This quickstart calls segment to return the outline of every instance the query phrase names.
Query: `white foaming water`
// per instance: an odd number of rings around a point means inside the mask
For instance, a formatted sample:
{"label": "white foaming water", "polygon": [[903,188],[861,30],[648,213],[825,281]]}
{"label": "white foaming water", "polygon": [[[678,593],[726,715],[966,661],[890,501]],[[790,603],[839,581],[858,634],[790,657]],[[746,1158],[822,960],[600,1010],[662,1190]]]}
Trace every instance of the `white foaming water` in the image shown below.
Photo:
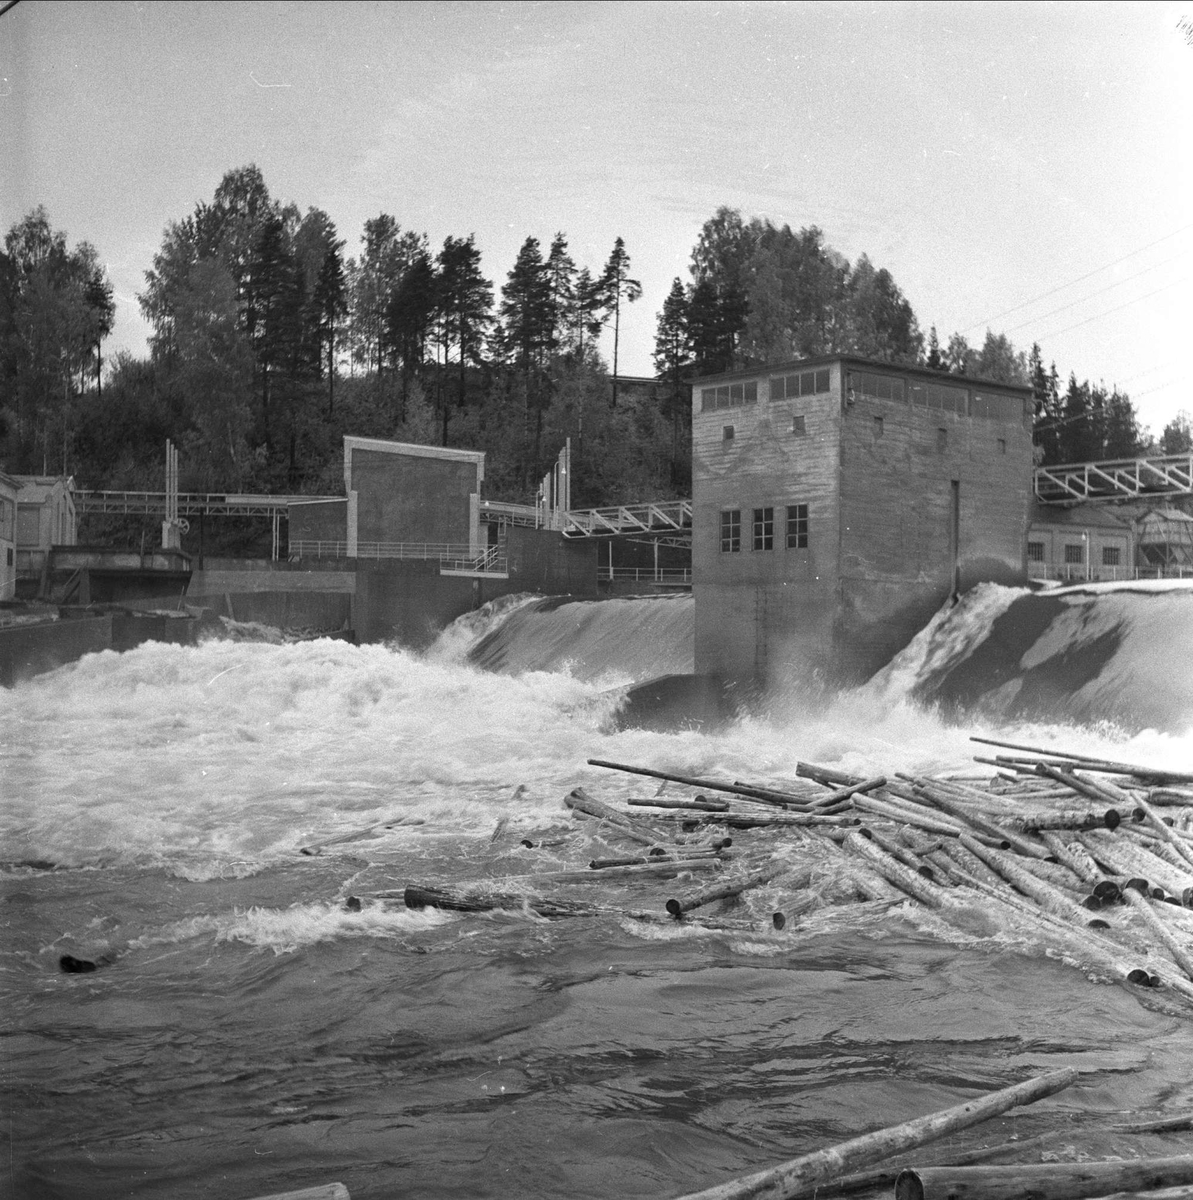
{"label": "white foaming water", "polygon": [[[617,693],[561,672],[489,673],[459,661],[469,641],[504,616],[534,617],[521,598],[462,631],[456,628],[425,658],[382,646],[323,640],[286,645],[217,641],[193,648],[151,643],[121,655],[106,651],[0,694],[5,797],[0,826],[7,861],[38,860],[69,866],[154,865],[191,879],[244,876],[314,845],[402,818],[423,822],[375,832],[371,844],[419,845],[441,837],[480,837],[504,816],[514,829],[531,829],[564,817],[561,797],[578,783],[612,799],[648,794],[643,780],[586,766],[589,757],[646,765],[662,771],[779,784],[793,779],[800,759],[859,773],[964,769],[977,749],[968,734],[999,732],[993,725],[952,727],[906,700],[925,654],[909,649],[915,669],[895,666],[882,681],[824,705],[775,702],[766,718],[746,718],[720,735],[611,730]],[[1181,769],[1193,758],[1193,737],[1147,731],[1128,738],[1112,726],[1072,728],[1035,724],[1000,730],[1012,739]],[[676,601],[616,602],[628,654],[636,636],[652,640],[659,612],[671,620]],[[969,632],[986,628],[1007,589],[992,589],[948,641],[952,653]]]}

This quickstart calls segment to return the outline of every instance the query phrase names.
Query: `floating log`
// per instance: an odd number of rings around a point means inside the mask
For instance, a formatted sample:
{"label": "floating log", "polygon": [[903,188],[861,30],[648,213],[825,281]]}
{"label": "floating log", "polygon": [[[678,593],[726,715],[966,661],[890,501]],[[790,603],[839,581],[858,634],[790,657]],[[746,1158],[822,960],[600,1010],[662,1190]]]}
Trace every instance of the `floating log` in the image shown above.
{"label": "floating log", "polygon": [[1017,864],[1005,853],[986,846],[963,834],[959,840],[964,846],[1020,891],[1029,896],[1049,912],[1063,920],[1070,921],[1079,926],[1106,927],[1107,923],[1097,918],[1091,920],[1089,912],[1058,890]]}
{"label": "floating log", "polygon": [[921,1167],[901,1171],[895,1183],[895,1200],[1036,1200],[1042,1196],[1050,1200],[1079,1200],[1126,1190],[1140,1191],[1193,1183],[1193,1154],[1175,1157],[1069,1163],[1019,1164],[1009,1166]]}
{"label": "floating log", "polygon": [[920,779],[916,781],[917,790],[948,813],[972,825],[981,832],[1005,841],[1021,854],[1046,859],[1049,855],[1047,848],[1007,829],[996,822],[966,809],[929,780]]}
{"label": "floating log", "polygon": [[1183,870],[1168,860],[1131,841],[1101,833],[1079,835],[1078,841],[1094,859],[1106,866],[1110,875],[1141,876],[1158,883],[1177,896],[1193,877],[1193,872]]}
{"label": "floating log", "polygon": [[967,1128],[1016,1107],[1056,1093],[1073,1084],[1079,1073],[1070,1066],[938,1112],[853,1139],[791,1160],[771,1169],[747,1176],[681,1198],[687,1200],[791,1200],[812,1193],[824,1181],[861,1167],[882,1161],[898,1153],[924,1145],[958,1129]]}
{"label": "floating log", "polygon": [[585,884],[603,883],[615,879],[668,879],[684,873],[721,869],[724,860],[715,856],[708,857],[656,860],[649,860],[645,863],[604,868],[596,870],[568,871],[537,875],[533,877],[538,883]]}
{"label": "floating log", "polygon": [[685,913],[714,901],[734,896],[772,880],[790,868],[788,863],[773,863],[765,869],[745,877],[712,886],[681,898],[669,898],[665,905],[666,911],[673,917],[678,919]]}
{"label": "floating log", "polygon": [[1166,824],[1152,806],[1145,800],[1140,798],[1138,802],[1144,813],[1148,823],[1167,843],[1171,845],[1178,855],[1185,860],[1189,868],[1193,871],[1193,849],[1188,841],[1175,832],[1170,826]]}
{"label": "floating log", "polygon": [[1144,1121],[1114,1125],[1112,1129],[1118,1132],[1162,1132],[1181,1131],[1193,1128],[1193,1112],[1186,1112],[1181,1114]]}
{"label": "floating log", "polygon": [[1078,842],[1067,842],[1054,832],[1045,830],[1040,833],[1041,838],[1057,859],[1071,870],[1079,878],[1088,884],[1095,884],[1100,880],[1102,875],[1093,859],[1085,848]]}
{"label": "floating log", "polygon": [[1018,832],[1037,832],[1061,830],[1077,830],[1103,828],[1114,830],[1125,820],[1134,819],[1131,813],[1124,813],[1113,807],[1100,812],[1071,810],[1058,812],[1030,814],[1016,818],[1010,817],[1004,818],[1005,823]]}
{"label": "floating log", "polygon": [[957,837],[961,831],[960,823],[942,818],[935,811],[921,808],[917,811],[908,804],[898,804],[889,800],[881,800],[868,796],[856,796],[852,802],[855,808],[896,821],[913,825],[926,831],[950,837]]}
{"label": "floating log", "polygon": [[1193,982],[1193,957],[1184,947],[1171,930],[1151,907],[1151,903],[1136,888],[1128,886],[1121,894],[1123,898],[1133,909],[1139,913],[1151,931],[1173,956],[1174,960],[1184,973]]}
{"label": "floating log", "polygon": [[593,914],[596,910],[591,906],[565,901],[554,901],[526,895],[491,893],[458,893],[432,887],[409,885],[404,889],[403,900],[408,909],[421,909],[429,907],[453,911],[472,912],[492,911],[498,909],[515,912],[527,910],[543,917],[562,917]]}
{"label": "floating log", "polygon": [[326,848],[356,841],[374,839],[383,836],[384,832],[403,826],[420,826],[425,823],[423,818],[402,815],[352,832],[325,839],[320,842],[301,847],[298,852],[305,856],[319,856]]}
{"label": "floating log", "polygon": [[629,806],[661,808],[666,809],[689,809],[702,811],[725,812],[729,811],[729,802],[700,797],[690,800],[671,800],[659,798],[630,798],[626,801]]}
{"label": "floating log", "polygon": [[990,738],[971,735],[970,741],[1036,754],[1063,764],[1068,763],[1078,764],[1082,769],[1104,773],[1132,775],[1142,779],[1153,779],[1158,781],[1182,783],[1193,783],[1193,774],[1113,762],[1075,753],[1044,749]]}
{"label": "floating log", "polygon": [[785,805],[786,802],[773,799],[767,790],[735,785],[694,777],[670,773],[597,759],[588,759],[587,763],[594,766],[631,773],[678,783],[700,789],[706,788],[738,795],[772,804]]}
{"label": "floating log", "polygon": [[882,877],[913,898],[932,908],[942,907],[948,900],[947,893],[937,885],[927,880],[857,832],[851,832],[843,839],[846,848],[867,859]]}
{"label": "floating log", "polygon": [[834,787],[846,787],[858,784],[864,781],[862,777],[833,769],[803,762],[797,762],[796,772],[797,776],[811,779],[826,786]]}
{"label": "floating log", "polygon": [[863,826],[857,832],[864,837],[872,841],[888,854],[921,876],[929,880],[935,880],[935,873],[924,863],[919,855],[877,829],[869,826]]}
{"label": "floating log", "polygon": [[564,798],[564,802],[568,807],[612,824],[627,836],[643,844],[653,845],[663,841],[662,835],[645,824],[637,822],[624,813],[601,801],[590,796],[580,788],[575,788]]}
{"label": "floating log", "polygon": [[255,1198],[255,1200],[350,1200],[349,1190],[341,1183],[336,1182],[282,1193],[276,1193]]}

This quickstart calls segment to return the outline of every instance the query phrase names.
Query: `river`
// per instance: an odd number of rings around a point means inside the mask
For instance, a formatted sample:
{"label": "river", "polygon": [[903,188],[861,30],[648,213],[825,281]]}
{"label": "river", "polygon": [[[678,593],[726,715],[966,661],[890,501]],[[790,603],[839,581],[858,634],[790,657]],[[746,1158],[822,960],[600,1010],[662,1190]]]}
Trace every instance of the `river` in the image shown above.
{"label": "river", "polygon": [[[1133,761],[1188,764],[1193,735],[1180,719],[1169,729],[986,718],[951,724],[912,702],[909,678],[890,672],[880,687],[813,704],[795,694],[717,732],[618,729],[620,689],[642,677],[682,670],[690,599],[606,602],[607,609],[506,604],[463,622],[426,655],[326,640],[281,645],[232,639],[94,655],[0,695],[3,940],[0,949],[7,1193],[15,1198],[252,1197],[339,1180],[356,1200],[408,1197],[672,1197],[1064,1064],[1086,1072],[1074,1088],[949,1141],[950,1150],[1039,1133],[1053,1158],[1178,1152],[1181,1135],[1130,1136],[1106,1131],[1110,1121],[1193,1106],[1193,1044],[1189,1010],[1159,992],[1131,989],[1013,929],[945,926],[911,905],[829,903],[777,933],[766,918],[781,896],[757,894],[731,911],[741,929],[635,922],[616,909],[661,907],[667,885],[576,887],[565,893],[609,911],[555,922],[516,912],[412,911],[377,897],[413,882],[449,886],[492,880],[519,892],[528,878],[627,850],[572,818],[561,800],[577,784],[610,803],[653,794],[658,784],[586,765],[590,757],[780,785],[802,759],[858,772],[975,770],[969,733],[990,733]],[[487,642],[488,670],[467,655],[512,612],[522,624]],[[741,836],[734,852],[786,851],[769,834]],[[63,973],[63,954],[98,964],[89,973]],[[832,869],[814,884],[833,900]]]}

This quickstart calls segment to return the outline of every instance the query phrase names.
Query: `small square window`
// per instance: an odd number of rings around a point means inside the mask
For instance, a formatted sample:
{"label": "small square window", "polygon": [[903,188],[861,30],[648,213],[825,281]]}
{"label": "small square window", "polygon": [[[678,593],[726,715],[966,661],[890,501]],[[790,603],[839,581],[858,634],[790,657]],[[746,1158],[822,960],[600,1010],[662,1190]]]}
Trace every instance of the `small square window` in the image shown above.
{"label": "small square window", "polygon": [[1121,565],[1121,551],[1119,546],[1104,546],[1102,549],[1102,565],[1116,567]]}
{"label": "small square window", "polygon": [[806,419],[804,414],[795,414],[792,418],[792,423],[791,432],[797,436],[806,436]]}
{"label": "small square window", "polygon": [[997,439],[998,450],[1000,454],[1005,455],[1007,451],[1007,443],[1005,437]]}
{"label": "small square window", "polygon": [[874,416],[873,422],[874,435],[876,439],[884,437],[884,418],[880,416]]}
{"label": "small square window", "polygon": [[1045,547],[1043,542],[1039,541],[1029,541],[1027,545],[1027,557],[1030,562],[1037,562],[1041,563],[1045,561]]}
{"label": "small square window", "polygon": [[734,440],[735,434],[735,427],[732,425],[725,425],[723,428],[723,441],[728,442]]}
{"label": "small square window", "polygon": [[766,507],[753,509],[753,539],[752,546],[755,551],[764,550],[768,551],[773,549],[774,520],[774,507]]}
{"label": "small square window", "polygon": [[1070,543],[1065,545],[1065,563],[1071,565],[1078,565],[1084,563],[1085,559],[1084,554],[1084,545],[1080,543],[1074,544]]}
{"label": "small square window", "polygon": [[943,453],[947,450],[948,440],[948,432],[946,428],[938,428],[936,432],[936,448],[938,453]]}

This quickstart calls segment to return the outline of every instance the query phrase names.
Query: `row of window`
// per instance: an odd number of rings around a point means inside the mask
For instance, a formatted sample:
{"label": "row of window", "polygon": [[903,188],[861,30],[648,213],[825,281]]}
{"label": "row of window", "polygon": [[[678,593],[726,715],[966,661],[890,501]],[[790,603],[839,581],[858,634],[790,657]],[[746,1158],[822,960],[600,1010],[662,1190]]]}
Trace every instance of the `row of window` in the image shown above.
{"label": "row of window", "polygon": [[[1064,547],[1064,561],[1066,565],[1083,565],[1085,561],[1085,543],[1067,543]],[[1121,566],[1121,548],[1117,546],[1102,546],[1102,566]],[[1040,541],[1029,541],[1027,545],[1028,558],[1030,562],[1044,563],[1045,559],[1045,544]]]}
{"label": "row of window", "polygon": [[828,368],[817,371],[810,371],[772,378],[770,382],[770,400],[790,399],[827,393],[830,389],[830,374]]}
{"label": "row of window", "polygon": [[720,410],[757,403],[757,380],[748,382],[724,385],[702,389],[702,411]]}
{"label": "row of window", "polygon": [[1024,411],[1022,400],[1017,397],[974,391],[971,395],[968,389],[944,384],[911,382],[901,378],[866,372],[850,372],[849,384],[856,395],[908,404],[913,407],[934,411],[948,411],[958,415],[1007,422],[1021,419]]}
{"label": "row of window", "polygon": [[[785,505],[785,546],[789,549],[806,549],[808,545],[808,504]],[[751,548],[756,551],[774,550],[775,534],[775,507],[768,506],[752,509]],[[724,553],[734,553],[742,551],[742,509],[722,510],[720,517],[721,539],[720,549]]]}

